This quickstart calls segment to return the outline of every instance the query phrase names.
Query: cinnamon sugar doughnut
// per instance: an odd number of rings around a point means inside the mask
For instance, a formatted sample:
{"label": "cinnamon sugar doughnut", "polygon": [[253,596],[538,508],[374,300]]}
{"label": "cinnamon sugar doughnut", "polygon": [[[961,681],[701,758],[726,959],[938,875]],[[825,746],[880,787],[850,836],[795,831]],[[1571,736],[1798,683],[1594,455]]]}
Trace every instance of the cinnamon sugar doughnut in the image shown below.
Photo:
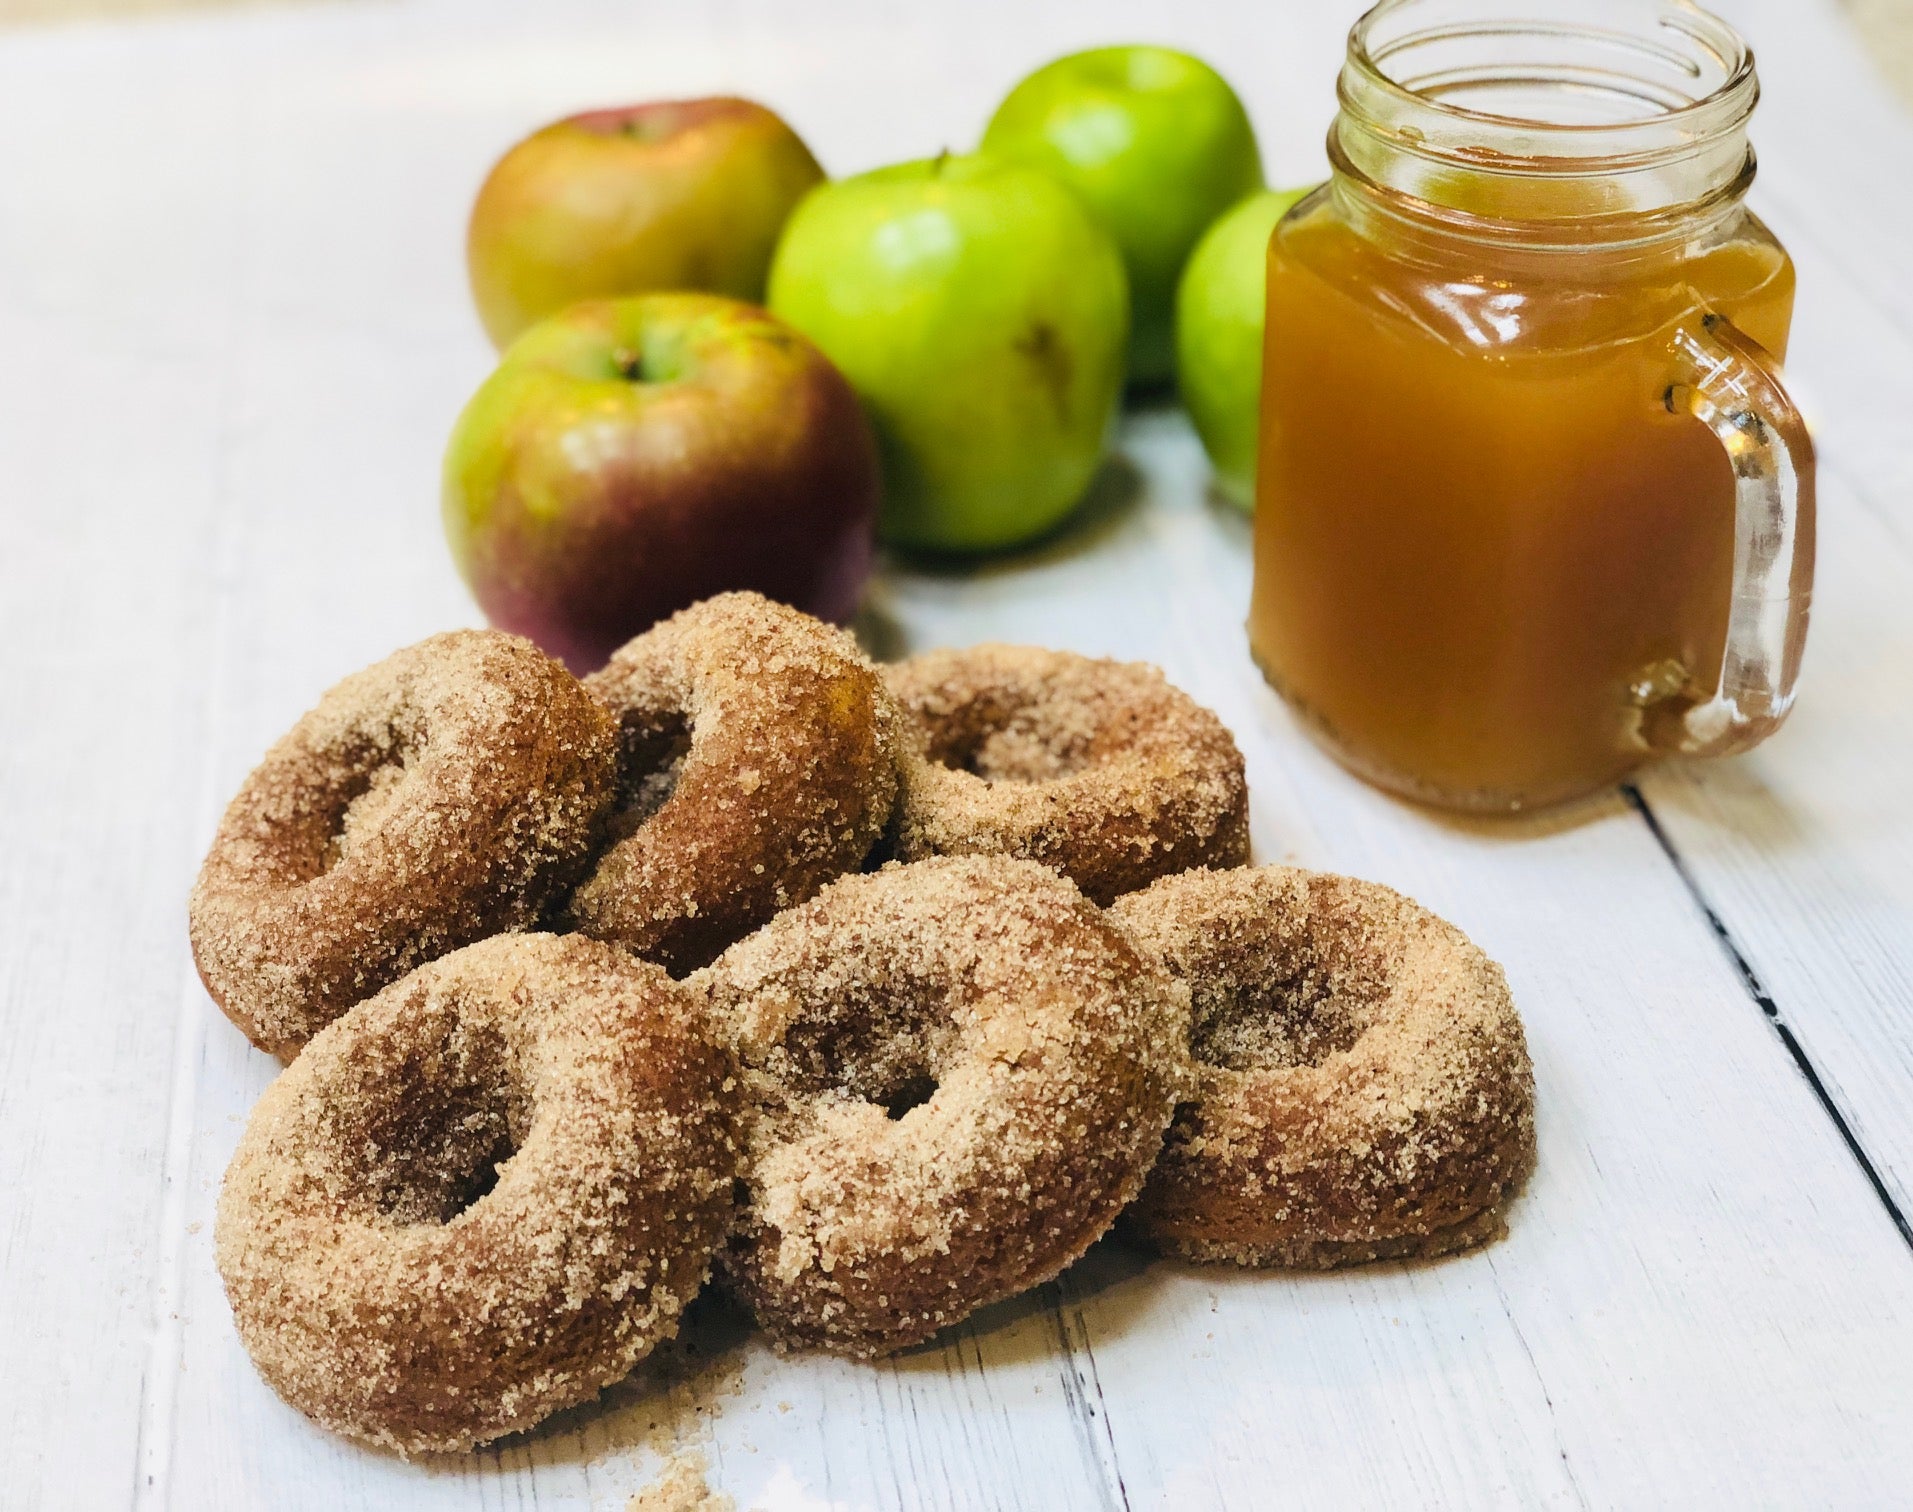
{"label": "cinnamon sugar doughnut", "polygon": [[1146,663],[1125,663],[1030,647],[984,645],[965,650],[937,650],[885,669],[889,686],[922,730],[922,752],[906,755],[896,850],[900,860],[939,854],[1005,854],[1038,860],[1062,872],[1099,904],[1190,866],[1241,866],[1249,857],[1247,795],[1242,758],[1225,726]]}
{"label": "cinnamon sugar doughnut", "polygon": [[863,861],[890,816],[896,788],[896,724],[877,674],[846,633],[753,593],[729,593],[705,600],[631,641],[585,683],[622,723],[624,811],[612,822],[621,835],[568,905],[571,924],[681,972],[706,964],[724,947]]}
{"label": "cinnamon sugar doughnut", "polygon": [[1384,1258],[1439,1255],[1485,1242],[1504,1232],[1503,1208],[1535,1163],[1533,1080],[1524,1034],[1501,969],[1450,924],[1380,884],[1283,866],[1174,876],[1115,903],[1110,916],[1155,960],[1191,988],[1199,1095],[1182,1109],[1130,1221],[1161,1248],[1193,1260],[1323,1268]]}
{"label": "cinnamon sugar doughnut", "polygon": [[523,640],[492,631],[458,631],[434,636],[340,682],[270,750],[228,806],[190,898],[189,917],[193,955],[210,995],[255,1044],[285,1059],[335,1016],[419,964],[479,938],[528,925],[577,879],[614,790],[616,726],[565,669]]}
{"label": "cinnamon sugar doughnut", "polygon": [[1186,994],[1146,962],[1068,880],[1027,860],[942,858],[843,879],[735,946],[695,979],[734,1038],[746,1102],[746,1204],[722,1265],[734,1288],[777,1343],[871,1357],[919,1341],[985,1305],[1053,1277],[1099,1236],[1140,1187],[1178,1097],[1189,1091]]}
{"label": "cinnamon sugar doughnut", "polygon": [[257,1103],[221,1189],[216,1226],[217,1259],[240,1335],[261,1374],[288,1402],[329,1429],[401,1453],[468,1449],[592,1397],[674,1332],[729,1224],[737,1147],[720,1095],[730,1068],[694,998],[658,968],[586,937],[523,934],[493,938],[429,963],[358,1006],[317,1035]]}

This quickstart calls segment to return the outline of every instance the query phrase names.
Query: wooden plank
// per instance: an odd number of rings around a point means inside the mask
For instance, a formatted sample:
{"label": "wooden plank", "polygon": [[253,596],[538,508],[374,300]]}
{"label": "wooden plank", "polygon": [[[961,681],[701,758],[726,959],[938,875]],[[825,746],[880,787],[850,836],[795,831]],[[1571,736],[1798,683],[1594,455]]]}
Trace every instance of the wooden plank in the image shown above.
{"label": "wooden plank", "polygon": [[[1240,530],[1199,500],[1199,454],[1178,420],[1144,420],[1131,443],[1153,487],[1094,527],[1096,558],[1062,550],[989,578],[975,601],[952,592],[950,580],[891,576],[886,602],[910,644],[966,640],[966,626],[1125,654],[1152,652],[1244,735],[1257,788],[1259,849],[1362,871],[1411,888],[1460,919],[1507,961],[1529,1014],[1542,1085],[1544,1166],[1505,1246],[1470,1260],[1331,1278],[1271,1278],[1148,1267],[1108,1250],[1066,1285],[1078,1393],[1108,1414],[1110,1465],[1131,1505],[1254,1506],[1276,1464],[1305,1505],[1417,1499],[1428,1505],[1576,1497],[1604,1505],[1721,1488],[1757,1499],[1818,1453],[1835,1462],[1815,1486],[1860,1505],[1912,1470],[1890,1416],[1913,1388],[1913,1278],[1884,1222],[1628,810],[1612,803],[1582,826],[1512,844],[1493,833],[1458,833],[1363,791],[1297,740],[1271,697],[1223,656],[1244,585]],[[961,1506],[978,1464],[992,1472],[973,1490],[1011,1506],[1100,1505],[1064,1391],[1049,1314],[1040,1308],[878,1372],[736,1346],[737,1395],[719,1416],[674,1425],[686,1442],[707,1441],[717,1475],[739,1492],[783,1484],[852,1504]],[[348,1450],[310,1429],[256,1384],[230,1332],[207,1254],[213,1174],[267,1068],[218,1025],[202,1082],[195,1236],[189,1245],[176,1505],[371,1505],[400,1496],[422,1505],[576,1504],[638,1472],[647,1404],[476,1462],[420,1471]],[[1152,579],[1158,616],[1109,612]],[[1368,1422],[1391,1424],[1391,1443],[1345,1452]],[[292,614],[274,659],[297,666]],[[261,603],[253,622],[277,645],[276,613]]]}
{"label": "wooden plank", "polygon": [[[9,1357],[0,1430],[0,1499],[12,1506],[116,1506],[134,1490],[147,1338],[171,1304],[153,1285],[175,1190],[166,1163],[184,893],[209,803],[203,751],[216,693],[201,676],[219,628],[211,595],[230,509],[219,466],[233,398],[219,374],[228,346],[222,247],[235,225],[230,122],[225,100],[148,86],[126,50],[95,51],[84,90],[69,71],[39,72],[42,50],[24,45],[0,51],[0,176],[7,208],[0,235],[0,450],[8,470],[0,625],[0,786],[0,1200],[0,1329]],[[168,131],[138,152],[123,152],[123,123],[98,103],[122,90],[167,108]],[[142,227],[137,258],[125,246],[132,226]]]}
{"label": "wooden plank", "polygon": [[1799,707],[1782,734],[1749,756],[1729,763],[1668,766],[1644,778],[1640,790],[1693,881],[1699,905],[1711,910],[1859,1146],[1904,1229],[1913,1207],[1913,1082],[1913,790],[1907,780],[1913,741],[1913,619],[1904,588],[1913,572],[1913,430],[1913,292],[1906,287],[1903,249],[1913,237],[1913,207],[1903,195],[1877,193],[1878,165],[1913,154],[1913,120],[1868,75],[1852,38],[1799,8],[1766,3],[1746,20],[1761,52],[1767,91],[1757,126],[1765,161],[1755,198],[1799,265],[1800,297],[1789,375],[1815,428],[1821,450],[1822,526],[1812,630]]}
{"label": "wooden plank", "polygon": [[1913,618],[1906,613],[1906,585],[1913,573],[1913,550],[1848,486],[1831,449],[1823,472],[1827,512],[1836,525],[1824,535],[1811,646],[1799,705],[1788,726],[1770,744],[1724,767],[1668,767],[1645,776],[1641,791],[1694,884],[1698,903],[1719,918],[1728,950],[1740,956],[1873,1167],[1903,1230],[1913,1209],[1913,898],[1913,806],[1906,753],[1913,749]]}
{"label": "wooden plank", "polygon": [[[221,464],[226,489],[244,504],[221,580],[223,706],[209,755],[223,797],[279,731],[333,679],[390,649],[473,614],[445,559],[430,489],[446,422],[486,362],[458,285],[434,259],[408,259],[404,249],[443,234],[463,211],[463,186],[421,195],[415,159],[381,155],[406,107],[397,100],[340,121],[336,96],[314,91],[304,58],[240,90],[249,146],[234,196],[248,207],[243,255],[229,273],[235,335],[226,359],[239,406]],[[624,1410],[579,1414],[521,1444],[451,1464],[404,1467],[314,1431],[259,1384],[233,1333],[210,1254],[217,1181],[249,1107],[275,1070],[212,1011],[195,984],[183,1002],[179,1227],[168,1263],[181,1323],[153,1339],[153,1375],[169,1384],[146,1395],[150,1507],[453,1505],[581,1504],[636,1485],[651,1446],[706,1439],[722,1473],[734,1478],[785,1440],[804,1448],[806,1474],[827,1463],[831,1493],[878,1505],[921,1494],[923,1505],[961,1507],[972,1460],[1002,1473],[1001,1506],[1100,1508],[1110,1503],[1059,1367],[1055,1308],[1039,1299],[944,1347],[875,1369],[779,1360],[760,1344],[702,1330],[718,1381],[745,1372],[750,1405],[726,1419],[758,1449],[706,1432],[694,1401],[656,1428],[657,1402],[636,1389],[623,1393]],[[349,186],[358,221],[346,255],[322,233],[338,197],[313,192]],[[1036,1490],[1056,1465],[1077,1467],[1063,1492]],[[436,159],[430,131],[411,131],[413,151]]]}
{"label": "wooden plank", "polygon": [[[1092,558],[1066,553],[986,578],[977,597],[947,579],[893,579],[888,606],[926,644],[1002,635],[1154,659],[1231,724],[1250,762],[1258,859],[1293,859],[1386,880],[1457,920],[1507,966],[1529,1026],[1539,1084],[1542,1166],[1504,1244],[1471,1259],[1330,1278],[1253,1277],[1159,1265],[1085,1296],[1079,1311],[1107,1395],[1124,1482],[1149,1505],[1253,1507],[1277,1484],[1304,1505],[1683,1502],[1785,1504],[1776,1486],[1835,1504],[1877,1505],[1913,1474],[1913,1448],[1899,1431],[1913,1406],[1913,1263],[1839,1138],[1776,1044],[1646,827],[1618,798],[1524,826],[1440,821],[1365,790],[1305,742],[1239,650],[1248,572],[1240,525],[1200,499],[1201,457],[1178,419],[1165,415],[1134,426],[1128,452],[1146,465],[1148,496],[1103,528]],[[1810,1461],[1824,1476],[1810,1487],[1789,1477]]]}

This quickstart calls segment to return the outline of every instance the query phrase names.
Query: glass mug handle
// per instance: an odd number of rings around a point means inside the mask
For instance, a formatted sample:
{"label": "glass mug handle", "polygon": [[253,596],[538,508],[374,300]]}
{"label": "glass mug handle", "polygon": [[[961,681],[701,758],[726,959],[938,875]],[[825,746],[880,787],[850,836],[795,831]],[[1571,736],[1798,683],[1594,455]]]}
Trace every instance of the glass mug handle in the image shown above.
{"label": "glass mug handle", "polygon": [[1650,749],[1674,755],[1717,756],[1748,750],[1779,727],[1791,707],[1809,620],[1815,537],[1815,464],[1812,444],[1803,420],[1779,382],[1772,356],[1720,314],[1707,314],[1696,327],[1679,328],[1671,344],[1678,374],[1664,395],[1669,412],[1691,415],[1709,428],[1728,455],[1735,484],[1735,536],[1732,594],[1724,656],[1716,689],[1696,691],[1680,671],[1678,688],[1659,683],[1653,670],[1634,691],[1644,707],[1642,735]]}

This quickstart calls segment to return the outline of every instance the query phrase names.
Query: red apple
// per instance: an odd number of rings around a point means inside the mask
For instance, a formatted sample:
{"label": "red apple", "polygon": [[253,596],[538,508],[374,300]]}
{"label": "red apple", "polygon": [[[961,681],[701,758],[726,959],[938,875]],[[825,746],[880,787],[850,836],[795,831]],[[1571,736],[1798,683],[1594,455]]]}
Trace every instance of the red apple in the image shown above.
{"label": "red apple", "polygon": [[576,305],[536,326],[513,344],[458,418],[444,470],[443,518],[454,557],[485,613],[496,626],[527,636],[579,672],[594,669],[627,639],[680,608],[724,590],[751,589],[838,623],[853,614],[868,574],[880,484],[876,445],[852,389],[816,346],[760,308],[705,294],[656,294]]}
{"label": "red apple", "polygon": [[472,289],[484,326],[501,349],[533,322],[583,299],[675,289],[702,290],[761,303],[770,260],[782,225],[797,201],[825,175],[803,142],[777,114],[748,100],[721,97],[653,103],[588,112],[553,123],[517,144],[494,167],[477,196],[468,229],[467,256]]}

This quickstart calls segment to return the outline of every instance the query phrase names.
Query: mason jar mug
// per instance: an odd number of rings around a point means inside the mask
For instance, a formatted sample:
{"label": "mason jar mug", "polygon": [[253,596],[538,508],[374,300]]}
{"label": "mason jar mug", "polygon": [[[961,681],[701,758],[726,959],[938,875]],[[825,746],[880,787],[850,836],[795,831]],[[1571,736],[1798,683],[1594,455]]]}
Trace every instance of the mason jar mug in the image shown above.
{"label": "mason jar mug", "polygon": [[1743,203],[1755,171],[1746,129],[1758,92],[1752,53],[1724,22],[1680,0],[1386,0],[1352,30],[1330,145],[1332,180],[1289,212],[1270,241],[1250,640],[1258,663],[1312,732],[1358,774],[1421,802],[1502,812],[1558,802],[1601,787],[1656,754],[1716,755],[1745,749],[1777,728],[1791,704],[1806,629],[1813,556],[1813,452],[1777,374],[1791,320],[1795,274],[1785,250]]}

